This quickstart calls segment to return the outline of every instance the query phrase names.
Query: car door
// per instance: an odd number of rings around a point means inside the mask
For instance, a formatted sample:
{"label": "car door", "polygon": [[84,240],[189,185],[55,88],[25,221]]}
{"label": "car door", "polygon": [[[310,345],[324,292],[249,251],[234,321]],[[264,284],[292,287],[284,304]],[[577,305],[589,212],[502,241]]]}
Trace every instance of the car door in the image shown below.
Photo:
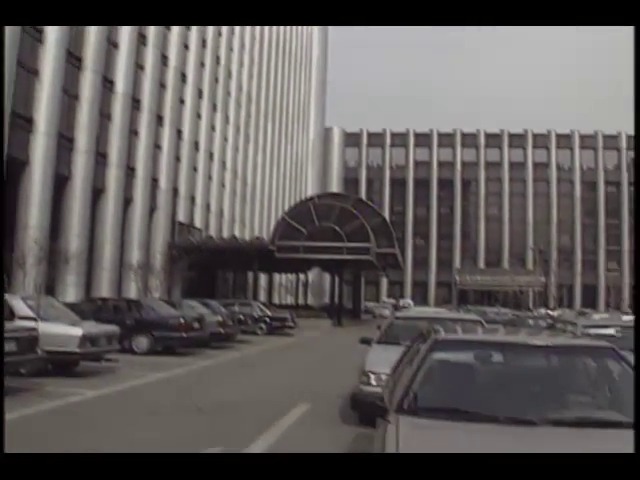
{"label": "car door", "polygon": [[112,306],[109,300],[96,300],[98,301],[91,302],[89,306],[91,310],[91,314],[96,322],[114,325],[121,326],[118,320],[117,316],[115,316],[113,311]]}

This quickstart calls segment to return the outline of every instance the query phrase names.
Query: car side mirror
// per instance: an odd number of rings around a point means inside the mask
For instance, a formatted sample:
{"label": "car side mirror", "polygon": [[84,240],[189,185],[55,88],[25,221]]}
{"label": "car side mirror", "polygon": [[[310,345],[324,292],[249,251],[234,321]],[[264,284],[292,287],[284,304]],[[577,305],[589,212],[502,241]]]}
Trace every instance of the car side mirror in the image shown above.
{"label": "car side mirror", "polygon": [[373,342],[373,339],[369,337],[361,337],[359,341],[360,344],[362,345],[371,346]]}

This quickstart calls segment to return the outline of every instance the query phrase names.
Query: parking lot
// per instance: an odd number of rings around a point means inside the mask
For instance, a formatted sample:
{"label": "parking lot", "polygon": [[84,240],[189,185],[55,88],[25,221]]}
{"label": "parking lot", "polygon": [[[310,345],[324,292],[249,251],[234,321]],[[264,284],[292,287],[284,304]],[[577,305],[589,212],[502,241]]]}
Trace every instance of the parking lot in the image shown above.
{"label": "parking lot", "polygon": [[224,347],[170,355],[135,356],[126,354],[113,355],[113,362],[98,364],[84,363],[76,373],[66,377],[45,376],[28,378],[5,378],[5,447],[7,452],[161,452],[210,453],[233,452],[356,452],[369,450],[373,431],[357,425],[348,407],[348,396],[357,379],[363,352],[357,341],[358,337],[372,330],[372,326],[353,326],[341,329],[331,327],[327,320],[300,320],[300,327],[293,336],[242,336],[238,343]]}

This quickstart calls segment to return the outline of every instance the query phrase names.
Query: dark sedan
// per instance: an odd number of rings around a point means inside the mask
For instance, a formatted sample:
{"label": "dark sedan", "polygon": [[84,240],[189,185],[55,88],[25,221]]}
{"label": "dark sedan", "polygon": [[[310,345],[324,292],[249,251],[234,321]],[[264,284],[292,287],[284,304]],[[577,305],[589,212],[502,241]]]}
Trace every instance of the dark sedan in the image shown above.
{"label": "dark sedan", "polygon": [[224,341],[223,342],[236,340],[240,330],[230,314],[221,306],[212,300],[204,299],[183,299],[174,305],[184,314],[186,318],[194,320],[203,320],[204,329],[208,333],[209,337],[208,343]]}
{"label": "dark sedan", "polygon": [[67,305],[84,319],[92,319],[98,322],[120,326],[121,336],[120,340],[123,350],[142,355],[151,353],[158,350],[171,350],[201,346],[208,337],[201,321],[191,320],[186,319],[181,313],[159,299],[149,298],[140,300],[124,299],[97,298],[74,304]]}
{"label": "dark sedan", "polygon": [[245,333],[251,333],[259,335],[271,334],[278,332],[289,331],[297,328],[297,322],[294,316],[290,312],[286,311],[272,309],[257,301],[247,300],[219,300],[218,302],[225,308],[235,315],[239,322],[241,330]]}

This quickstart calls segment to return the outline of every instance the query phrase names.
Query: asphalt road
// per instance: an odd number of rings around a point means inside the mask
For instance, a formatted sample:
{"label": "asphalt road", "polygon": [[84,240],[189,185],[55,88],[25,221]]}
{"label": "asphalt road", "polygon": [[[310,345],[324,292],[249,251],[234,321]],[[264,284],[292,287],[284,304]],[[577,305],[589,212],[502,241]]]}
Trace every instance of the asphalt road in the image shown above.
{"label": "asphalt road", "polygon": [[84,365],[71,377],[9,378],[5,380],[5,448],[7,452],[146,452],[213,453],[236,452],[254,453],[273,452],[364,452],[370,449],[372,430],[357,426],[348,406],[348,396],[356,381],[364,350],[357,342],[358,337],[371,331],[373,327],[350,327],[339,329],[329,326],[324,321],[303,321],[295,336],[243,337],[242,343],[229,348],[197,351],[192,354],[139,357],[121,354],[116,356],[118,364]]}

